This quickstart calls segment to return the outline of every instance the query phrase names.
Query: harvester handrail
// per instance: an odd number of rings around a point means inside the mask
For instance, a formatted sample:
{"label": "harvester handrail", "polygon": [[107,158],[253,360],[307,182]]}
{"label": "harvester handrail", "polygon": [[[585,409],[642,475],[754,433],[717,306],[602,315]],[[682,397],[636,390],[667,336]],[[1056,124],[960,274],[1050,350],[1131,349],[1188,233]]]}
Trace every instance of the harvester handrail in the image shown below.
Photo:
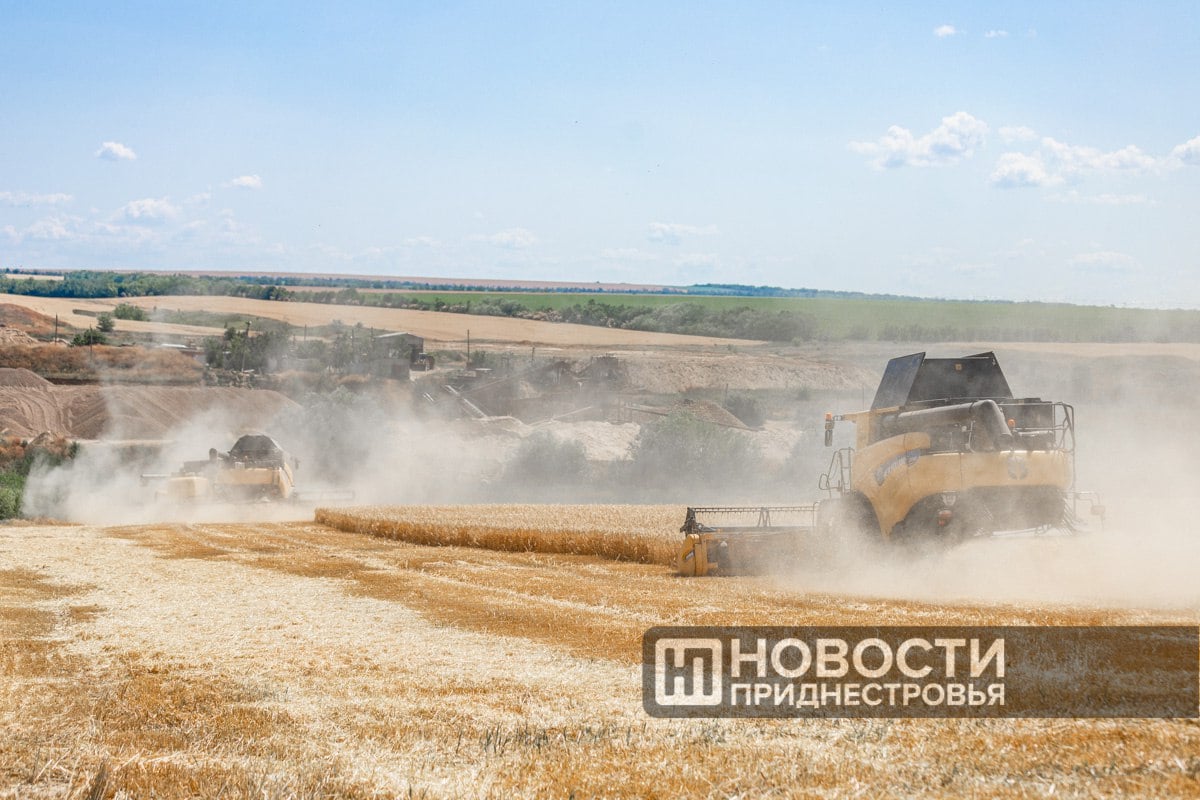
{"label": "harvester handrail", "polygon": [[754,514],[758,516],[754,527],[765,528],[771,527],[771,514],[776,513],[780,514],[797,513],[815,514],[817,505],[812,503],[798,505],[784,506],[732,506],[688,507],[684,524],[681,528],[682,533],[692,533],[709,529],[696,519],[697,514],[746,515]]}
{"label": "harvester handrail", "polygon": [[1073,454],[1075,450],[1074,429],[1074,410],[1073,405],[1063,402],[1057,402],[1053,405],[1063,410],[1063,419],[1061,423],[1056,423],[1056,427],[1058,436],[1057,443],[1058,448]]}
{"label": "harvester handrail", "polygon": [[812,510],[815,504],[809,503],[800,505],[784,506],[725,506],[703,507],[688,507],[689,511],[700,513],[759,513],[764,511],[769,512],[791,512]]}

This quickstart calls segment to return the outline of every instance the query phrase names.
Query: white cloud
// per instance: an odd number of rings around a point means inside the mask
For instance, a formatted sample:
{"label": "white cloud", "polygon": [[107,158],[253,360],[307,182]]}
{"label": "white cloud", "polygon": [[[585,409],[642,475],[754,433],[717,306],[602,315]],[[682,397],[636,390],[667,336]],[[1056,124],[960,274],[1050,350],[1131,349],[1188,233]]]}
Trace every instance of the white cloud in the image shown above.
{"label": "white cloud", "polygon": [[715,235],[719,233],[715,225],[699,226],[689,224],[675,223],[651,222],[646,236],[649,241],[674,245],[680,244],[685,236],[700,236]]}
{"label": "white cloud", "polygon": [[948,268],[950,272],[958,275],[979,276],[996,272],[996,265],[989,262],[973,262],[963,261],[953,263]]}
{"label": "white cloud", "polygon": [[653,253],[635,248],[610,248],[602,250],[599,254],[599,258],[606,261],[629,262],[650,262],[658,260],[658,256]]}
{"label": "white cloud", "polygon": [[[1125,173],[1139,175],[1157,171],[1170,164],[1172,159],[1157,158],[1146,153],[1133,144],[1113,151],[1105,151],[1092,147],[1068,144],[1049,137],[1043,137],[1033,152],[1008,152],[1001,155],[990,179],[991,183],[1002,188],[1055,186],[1093,173]],[[1016,134],[1033,133],[1029,128],[1012,129],[1006,128],[1001,130],[1002,137],[1007,133],[1013,138],[1022,138]],[[1112,201],[1108,204],[1125,204],[1131,196],[1099,195]]]}
{"label": "white cloud", "polygon": [[1062,177],[1049,173],[1040,155],[1011,152],[1002,154],[989,180],[993,185],[1004,188],[1039,187],[1056,185],[1062,182]]}
{"label": "white cloud", "polygon": [[933,35],[939,38],[945,38],[954,36],[960,32],[952,25],[948,24],[944,24],[937,27],[933,30]]}
{"label": "white cloud", "polygon": [[415,237],[410,237],[403,240],[402,244],[409,247],[424,247],[431,248],[439,246],[438,240],[428,236],[419,236]]}
{"label": "white cloud", "polygon": [[539,240],[533,232],[523,228],[510,228],[487,236],[475,237],[478,241],[483,241],[509,249],[525,249],[537,244]]}
{"label": "white cloud", "polygon": [[894,125],[888,128],[887,133],[876,142],[851,142],[849,146],[852,151],[872,157],[871,164],[877,168],[894,168],[902,166],[936,166],[952,164],[962,159],[973,156],[975,149],[985,143],[988,125],[966,112],[961,111],[942,119],[942,124],[930,132],[918,138],[907,129]]}
{"label": "white cloud", "polygon": [[1138,266],[1137,261],[1130,255],[1114,251],[1096,251],[1079,254],[1069,259],[1068,263],[1082,271],[1093,273],[1123,273],[1135,271]]}
{"label": "white cloud", "polygon": [[1037,138],[1036,132],[1031,128],[1024,126],[1004,126],[999,129],[999,134],[1002,140],[1006,142],[1032,141]]}
{"label": "white cloud", "polygon": [[1143,172],[1153,170],[1159,162],[1132,144],[1115,151],[1105,152],[1093,147],[1069,145],[1047,137],[1041,140],[1041,148],[1068,173],[1092,171],[1126,171]]}
{"label": "white cloud", "polygon": [[1007,31],[1002,29],[992,29],[994,30],[989,30],[984,34],[985,38],[991,39],[996,38],[1005,38],[1009,35]]}
{"label": "white cloud", "polygon": [[1125,194],[1103,193],[1095,195],[1085,195],[1074,189],[1068,192],[1054,195],[1048,198],[1053,201],[1063,203],[1101,205],[1116,206],[1146,204],[1150,202],[1148,197],[1143,194]]}
{"label": "white cloud", "polygon": [[174,218],[179,214],[179,209],[166,198],[145,198],[132,201],[121,208],[117,213],[118,218],[137,223],[158,222]]}
{"label": "white cloud", "polygon": [[1171,158],[1179,163],[1196,166],[1200,166],[1200,136],[1198,136],[1174,148],[1171,153]]}
{"label": "white cloud", "polygon": [[32,261],[43,260],[53,254],[53,259],[87,265],[98,259],[133,264],[144,258],[158,263],[170,253],[197,254],[193,262],[201,266],[201,253],[241,251],[259,253],[265,252],[254,231],[238,224],[233,218],[191,198],[177,202],[167,197],[133,199],[116,210],[104,211],[92,208],[79,215],[61,213],[56,206],[50,214],[27,225],[8,225],[0,228],[0,238],[27,249],[22,257]]}
{"label": "white cloud", "polygon": [[136,160],[137,156],[135,152],[127,146],[121,143],[113,141],[105,141],[95,153],[95,156],[107,160],[118,161],[127,160],[131,161]]}
{"label": "white cloud", "polygon": [[74,199],[72,195],[63,193],[40,194],[21,192],[2,191],[0,195],[0,204],[9,206],[20,207],[44,205],[61,205],[69,203]]}
{"label": "white cloud", "polygon": [[714,268],[720,265],[720,259],[716,254],[710,253],[690,253],[683,254],[674,259],[674,266],[689,269],[709,269]]}
{"label": "white cloud", "polygon": [[73,220],[62,217],[52,217],[36,221],[26,229],[25,236],[32,239],[59,241],[73,238],[75,225]]}
{"label": "white cloud", "polygon": [[237,188],[253,190],[259,190],[263,188],[263,182],[260,176],[255,173],[250,175],[244,175],[236,177],[225,183],[224,186],[228,188]]}

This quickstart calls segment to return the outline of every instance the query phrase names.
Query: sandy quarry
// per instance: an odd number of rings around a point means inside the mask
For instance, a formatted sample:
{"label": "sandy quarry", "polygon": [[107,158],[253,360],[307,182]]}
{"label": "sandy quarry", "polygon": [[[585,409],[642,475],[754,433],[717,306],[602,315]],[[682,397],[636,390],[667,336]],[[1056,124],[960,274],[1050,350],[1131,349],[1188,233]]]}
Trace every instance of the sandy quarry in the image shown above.
{"label": "sandy quarry", "polygon": [[163,437],[205,413],[218,411],[238,424],[251,428],[262,427],[283,410],[296,406],[294,402],[274,391],[234,389],[225,387],[197,388],[131,386],[56,386],[25,369],[0,369],[0,434],[15,437],[35,437],[43,433],[76,439],[121,438],[151,439]]}

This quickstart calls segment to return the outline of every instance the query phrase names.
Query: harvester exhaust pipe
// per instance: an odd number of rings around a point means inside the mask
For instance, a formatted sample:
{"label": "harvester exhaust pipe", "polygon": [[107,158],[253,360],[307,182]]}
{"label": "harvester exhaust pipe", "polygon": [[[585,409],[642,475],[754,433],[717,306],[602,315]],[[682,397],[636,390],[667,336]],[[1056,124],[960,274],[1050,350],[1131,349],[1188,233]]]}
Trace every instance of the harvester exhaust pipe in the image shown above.
{"label": "harvester exhaust pipe", "polygon": [[984,431],[993,450],[1011,450],[1015,448],[1015,438],[998,404],[991,399],[899,413],[887,423],[889,430],[898,433],[928,430],[939,425],[970,422]]}

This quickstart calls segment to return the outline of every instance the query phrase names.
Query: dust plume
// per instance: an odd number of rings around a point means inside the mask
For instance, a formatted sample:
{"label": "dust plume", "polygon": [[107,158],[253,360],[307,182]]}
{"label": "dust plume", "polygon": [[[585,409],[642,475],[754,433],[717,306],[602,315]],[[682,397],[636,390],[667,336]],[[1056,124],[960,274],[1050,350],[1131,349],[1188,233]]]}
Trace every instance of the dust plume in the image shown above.
{"label": "dust plume", "polygon": [[[26,515],[93,524],[130,524],[161,521],[200,522],[311,520],[316,503],[330,504],[320,496],[333,490],[350,490],[355,503],[475,502],[486,496],[489,479],[498,474],[511,437],[468,437],[451,422],[417,420],[407,405],[376,396],[338,391],[326,396],[307,398],[307,405],[290,404],[266,422],[227,410],[211,409],[195,414],[154,441],[140,439],[136,419],[128,415],[117,416],[102,440],[82,442],[76,459],[55,468],[35,467],[27,483],[23,503]],[[167,477],[179,470],[184,461],[205,460],[211,448],[224,453],[245,433],[267,433],[298,463],[295,470],[296,488],[303,498],[293,502],[195,503],[168,502],[160,494]]]}
{"label": "dust plume", "polygon": [[897,548],[878,548],[828,564],[810,564],[783,581],[790,587],[867,596],[944,601],[963,599],[1027,604],[1064,603],[1102,607],[1147,608],[1194,611],[1200,608],[1200,523],[1195,487],[1200,483],[1200,456],[1192,429],[1193,399],[1200,384],[1200,365],[1188,359],[1160,359],[1157,363],[1109,358],[1080,358],[1000,354],[1015,391],[1076,404],[1077,489],[1098,492],[1107,514],[1103,523],[1079,506],[1088,532],[1073,536],[1055,534],[981,537],[953,547],[920,554],[896,552]]}

